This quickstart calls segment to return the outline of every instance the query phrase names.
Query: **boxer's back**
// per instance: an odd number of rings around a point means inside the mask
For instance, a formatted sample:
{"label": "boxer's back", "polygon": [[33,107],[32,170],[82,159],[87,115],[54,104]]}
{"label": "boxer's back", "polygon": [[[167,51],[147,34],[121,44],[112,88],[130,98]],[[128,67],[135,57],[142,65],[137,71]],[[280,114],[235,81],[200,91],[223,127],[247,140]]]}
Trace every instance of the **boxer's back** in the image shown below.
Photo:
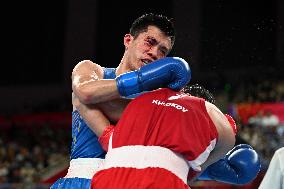
{"label": "boxer's back", "polygon": [[205,103],[203,99],[198,98],[186,95],[186,94],[170,90],[171,89],[160,89],[155,91],[144,94],[132,101],[127,107],[118,123],[113,135],[112,144],[113,148],[132,145],[159,146],[164,147],[176,152],[183,154],[188,160],[195,160],[201,153],[210,153],[205,150],[209,148],[212,150],[214,147],[216,142],[217,134],[216,128],[209,117],[205,107]]}

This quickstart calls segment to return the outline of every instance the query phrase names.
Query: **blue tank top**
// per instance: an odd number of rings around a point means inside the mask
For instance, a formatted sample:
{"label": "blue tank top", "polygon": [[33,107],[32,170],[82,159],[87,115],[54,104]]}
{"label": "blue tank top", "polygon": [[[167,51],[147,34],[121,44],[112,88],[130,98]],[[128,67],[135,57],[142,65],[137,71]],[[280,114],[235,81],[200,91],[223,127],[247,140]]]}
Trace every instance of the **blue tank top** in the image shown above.
{"label": "blue tank top", "polygon": [[[86,124],[82,118],[77,110],[76,110],[72,112],[72,142],[70,158],[72,159],[83,158],[104,158],[105,156],[105,152],[102,148],[98,141],[98,138],[94,133]],[[115,73],[116,69],[114,68],[104,68],[104,79],[113,79],[116,77]]]}

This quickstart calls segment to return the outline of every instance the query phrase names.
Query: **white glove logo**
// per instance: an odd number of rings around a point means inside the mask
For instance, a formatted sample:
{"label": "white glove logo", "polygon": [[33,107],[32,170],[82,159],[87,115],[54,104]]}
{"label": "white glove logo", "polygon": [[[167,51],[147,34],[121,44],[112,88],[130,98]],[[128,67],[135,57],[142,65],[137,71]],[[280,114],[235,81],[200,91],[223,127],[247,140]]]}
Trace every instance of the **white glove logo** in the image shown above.
{"label": "white glove logo", "polygon": [[183,94],[177,94],[174,96],[172,96],[167,99],[170,100],[174,100],[184,97],[189,95]]}

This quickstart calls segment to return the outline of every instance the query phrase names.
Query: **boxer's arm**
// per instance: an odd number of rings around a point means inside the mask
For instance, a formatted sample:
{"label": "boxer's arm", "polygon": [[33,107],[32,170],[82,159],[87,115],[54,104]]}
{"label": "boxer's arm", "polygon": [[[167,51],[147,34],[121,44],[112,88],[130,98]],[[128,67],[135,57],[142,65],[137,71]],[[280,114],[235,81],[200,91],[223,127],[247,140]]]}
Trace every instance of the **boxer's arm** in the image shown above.
{"label": "boxer's arm", "polygon": [[218,138],[216,146],[210,155],[208,159],[202,166],[203,170],[204,170],[210,165],[220,159],[224,157],[228,151],[229,151],[234,147],[235,141],[235,132],[230,125],[230,124],[227,118],[214,104],[207,102],[205,102],[206,108],[209,115],[211,119],[216,127],[218,134]]}
{"label": "boxer's arm", "polygon": [[85,60],[78,63],[74,68],[72,74],[72,87],[73,91],[82,103],[87,104],[95,104],[100,102],[104,102],[120,98],[117,88],[115,79],[103,79],[104,72],[102,67],[88,60]]}
{"label": "boxer's arm", "polygon": [[125,97],[146,91],[150,91],[162,87],[167,87],[175,90],[179,90],[191,80],[191,71],[187,62],[181,58],[175,57],[168,57],[157,60],[150,64],[145,65],[138,70],[125,73],[118,76],[115,80],[109,79],[107,80],[103,79],[103,70],[100,66],[89,61],[82,61],[75,67],[72,73],[72,87],[73,91],[83,104],[94,104],[120,98],[121,97]]}
{"label": "boxer's arm", "polygon": [[126,99],[120,98],[121,99],[117,99],[110,101],[96,104],[97,106],[102,112],[109,120],[112,123],[117,123],[120,118],[123,111],[131,100],[130,99]]}
{"label": "boxer's arm", "polygon": [[[207,162],[205,162],[204,171],[198,178],[198,180],[213,180],[226,183],[233,184],[238,184],[242,185],[252,181],[257,175],[260,169],[260,164],[258,155],[254,149],[250,146],[246,144],[242,144],[237,146],[236,146],[231,150],[223,157],[219,160],[212,164],[211,160],[217,159],[214,156],[215,151],[210,155]],[[236,125],[234,119],[228,115],[225,115],[225,118],[228,120],[230,129],[232,130],[235,136],[236,130]],[[219,139],[223,139],[218,141],[216,149],[218,151],[221,143],[221,149],[223,152],[227,152],[223,147],[222,143],[226,145],[227,140],[219,136]],[[225,123],[223,126],[225,127],[218,127],[215,120],[215,124],[219,134],[226,132],[227,128]],[[214,117],[218,117],[211,113],[211,117],[214,123]],[[223,119],[221,115],[219,120]],[[218,113],[218,111],[216,115],[220,113]]]}
{"label": "boxer's arm", "polygon": [[203,171],[209,166],[225,156],[228,151],[232,149],[235,143],[235,134],[229,122],[223,113],[214,105],[208,102],[204,102],[208,113],[211,119],[216,127],[218,134],[218,138],[217,143],[214,149],[210,154],[208,158],[201,166],[201,171],[199,172],[195,172],[194,170],[190,170],[189,176],[190,175],[192,176],[188,178],[189,185],[190,184],[192,184]]}
{"label": "boxer's arm", "polygon": [[78,98],[74,95],[72,97],[73,104],[80,114],[88,126],[98,137],[101,136],[105,129],[110,125],[110,121],[109,120],[99,108],[95,105],[86,105],[80,102]]}
{"label": "boxer's arm", "polygon": [[104,150],[108,151],[109,144],[109,140],[115,128],[114,126],[110,124],[110,122],[100,109],[95,106],[97,105],[86,105],[81,103],[78,98],[77,99],[75,95],[73,97],[74,104],[76,109],[77,109],[89,128],[95,133],[98,137],[99,142]]}
{"label": "boxer's arm", "polygon": [[87,60],[86,60],[77,64],[73,70],[72,75],[72,81],[73,95],[77,97],[82,103],[87,104],[96,104],[97,106],[105,115],[111,122],[116,122],[119,120],[121,113],[125,107],[130,101],[129,99],[120,98],[119,94],[118,94],[115,80],[111,79],[103,79],[103,68],[97,64]]}

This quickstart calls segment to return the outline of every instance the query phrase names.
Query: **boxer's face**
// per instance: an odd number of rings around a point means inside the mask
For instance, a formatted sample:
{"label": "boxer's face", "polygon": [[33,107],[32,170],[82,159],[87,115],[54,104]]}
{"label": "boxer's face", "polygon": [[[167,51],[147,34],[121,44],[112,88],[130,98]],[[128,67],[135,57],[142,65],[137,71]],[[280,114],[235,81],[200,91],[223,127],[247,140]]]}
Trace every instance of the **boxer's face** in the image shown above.
{"label": "boxer's face", "polygon": [[167,55],[170,51],[172,47],[171,45],[171,41],[170,37],[165,35],[160,29],[154,26],[148,26],[148,30],[139,34],[139,35],[135,38],[129,34],[128,33],[125,37],[125,45],[128,56],[128,61],[131,68],[131,70],[136,70],[145,65],[158,59],[166,57]]}

